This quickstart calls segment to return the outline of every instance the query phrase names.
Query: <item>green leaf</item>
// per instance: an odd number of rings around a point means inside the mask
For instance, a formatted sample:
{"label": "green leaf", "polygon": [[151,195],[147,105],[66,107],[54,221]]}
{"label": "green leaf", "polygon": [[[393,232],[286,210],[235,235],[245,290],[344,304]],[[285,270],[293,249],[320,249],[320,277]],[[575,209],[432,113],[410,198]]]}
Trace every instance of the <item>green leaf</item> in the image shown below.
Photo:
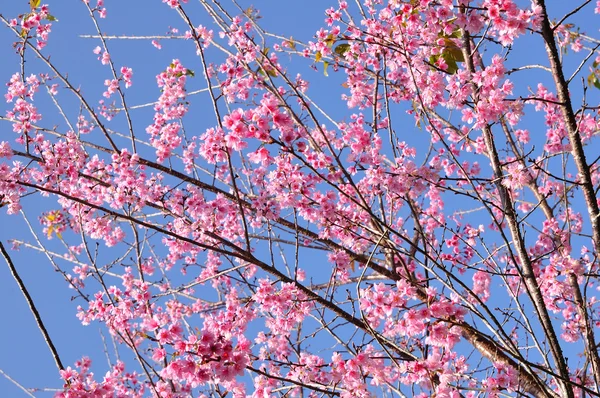
{"label": "green leaf", "polygon": [[452,38],[462,38],[462,33],[460,29],[455,29],[450,36]]}
{"label": "green leaf", "polygon": [[[187,68],[185,73],[178,72],[175,76],[178,77],[180,77],[184,75],[185,74],[186,76],[195,77],[195,72],[192,70],[188,69]],[[171,63],[170,66],[172,68],[176,67],[175,66],[175,64]]]}
{"label": "green leaf", "polygon": [[448,54],[448,56],[452,58],[454,61],[459,62],[464,62],[465,60],[462,52],[460,48],[455,45],[452,41],[447,39],[446,41],[445,39],[445,47],[443,51],[443,54]]}
{"label": "green leaf", "polygon": [[274,70],[270,68],[268,69],[263,68],[265,67],[260,66],[259,67],[257,70],[257,72],[263,76],[277,77],[277,72]]}
{"label": "green leaf", "polygon": [[[450,36],[444,35],[440,35],[440,37],[453,38],[461,38],[462,36],[462,34],[460,28],[456,28],[458,29],[453,30]],[[451,18],[451,19],[446,22],[448,23],[453,22],[458,18]]]}
{"label": "green leaf", "polygon": [[46,21],[47,20],[51,22],[57,22],[58,20],[57,18],[52,15],[48,14],[46,17]]}
{"label": "green leaf", "polygon": [[296,48],[296,46],[295,41],[294,41],[292,36],[290,36],[290,38],[287,42],[287,43],[292,50],[295,50]]}
{"label": "green leaf", "polygon": [[317,63],[322,59],[322,55],[320,51],[317,51],[315,55],[315,60]]}
{"label": "green leaf", "polygon": [[458,67],[457,62],[450,53],[446,52],[444,52],[443,54],[442,52],[442,57],[446,63],[448,67],[447,66],[446,72],[452,75],[456,73],[457,72],[459,68]]}
{"label": "green leaf", "polygon": [[444,52],[440,55],[435,55],[430,57],[429,61],[433,67],[439,59],[441,55],[447,65],[447,70],[446,68],[445,72],[452,75],[456,73],[457,72],[459,68],[456,59],[454,59],[453,54],[449,52]]}
{"label": "green leaf", "polygon": [[599,89],[600,89],[600,79],[598,79],[598,76],[594,73],[596,72],[593,72],[587,77],[588,85],[593,86]]}
{"label": "green leaf", "polygon": [[340,56],[344,56],[347,51],[349,51],[350,47],[350,44],[346,43],[342,43],[344,44],[340,44],[334,48],[334,52]]}
{"label": "green leaf", "polygon": [[446,73],[451,74],[455,74],[459,68],[458,63],[465,61],[463,53],[459,47],[449,38],[444,38],[444,46],[440,55],[435,55],[430,58],[430,62],[433,66],[439,59],[439,57],[442,57],[447,65]]}
{"label": "green leaf", "polygon": [[329,34],[325,40],[325,42],[329,48],[331,48],[335,42],[336,40],[335,36],[333,34]]}
{"label": "green leaf", "polygon": [[328,76],[328,72],[327,70],[329,66],[329,62],[325,61],[323,61],[324,67],[324,75],[327,76]]}
{"label": "green leaf", "polygon": [[42,0],[30,0],[29,2],[32,10],[36,9],[40,5],[41,1]]}

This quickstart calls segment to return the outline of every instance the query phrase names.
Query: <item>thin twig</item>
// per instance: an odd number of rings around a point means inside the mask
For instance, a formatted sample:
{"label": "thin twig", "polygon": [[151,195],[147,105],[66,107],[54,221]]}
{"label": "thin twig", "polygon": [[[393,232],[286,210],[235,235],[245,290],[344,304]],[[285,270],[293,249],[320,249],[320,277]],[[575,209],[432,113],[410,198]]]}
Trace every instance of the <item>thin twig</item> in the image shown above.
{"label": "thin twig", "polygon": [[0,240],[0,251],[8,265],[12,275],[24,296],[40,330],[51,352],[57,367],[59,370],[63,370],[64,368],[57,351],[53,343],[37,309],[25,285],[19,275],[11,259],[2,242]]}
{"label": "thin twig", "polygon": [[26,394],[31,397],[35,398],[35,397],[29,390],[12,378],[1,369],[0,370],[0,374],[20,389]]}
{"label": "thin twig", "polygon": [[181,35],[174,36],[160,35],[140,36],[118,35],[97,35],[87,34],[85,35],[79,35],[79,38],[92,39],[100,39],[102,38],[106,40],[152,40],[156,39],[165,40],[171,40],[175,39],[184,40],[190,39],[188,37]]}

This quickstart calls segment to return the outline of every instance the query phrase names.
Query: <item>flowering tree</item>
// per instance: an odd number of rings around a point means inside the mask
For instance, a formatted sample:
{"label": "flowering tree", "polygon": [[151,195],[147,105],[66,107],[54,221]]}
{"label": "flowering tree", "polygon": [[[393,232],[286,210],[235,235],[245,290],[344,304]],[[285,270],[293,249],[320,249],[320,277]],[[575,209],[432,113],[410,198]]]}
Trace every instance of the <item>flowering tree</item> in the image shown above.
{"label": "flowering tree", "polygon": [[[102,324],[108,331],[123,359],[92,373],[90,358],[65,365],[4,244],[1,252],[25,295],[59,369],[62,385],[58,397],[310,396],[577,397],[600,395],[599,300],[600,209],[597,197],[600,181],[596,136],[599,131],[600,41],[578,29],[584,14],[600,13],[600,2],[583,1],[557,16],[544,0],[387,0],[342,1],[325,11],[323,27],[307,40],[271,31],[257,9],[232,2],[163,0],[163,11],[179,18],[179,27],[158,26],[165,36],[109,36],[101,27],[110,14],[101,1],[82,3],[97,33],[83,38],[105,74],[78,83],[50,52],[53,26],[69,23],[70,15],[53,16],[51,6],[31,0],[19,16],[0,14],[0,20],[10,33],[20,62],[8,84],[0,154],[0,198],[8,215],[33,214],[41,220],[30,241],[12,241],[13,246],[42,251],[74,292],[81,324]],[[135,39],[151,42],[162,65],[149,105],[131,103],[138,83],[127,54],[111,52],[112,44]],[[158,51],[168,40],[183,55],[175,60]],[[102,95],[86,87],[99,79],[105,83]]]}

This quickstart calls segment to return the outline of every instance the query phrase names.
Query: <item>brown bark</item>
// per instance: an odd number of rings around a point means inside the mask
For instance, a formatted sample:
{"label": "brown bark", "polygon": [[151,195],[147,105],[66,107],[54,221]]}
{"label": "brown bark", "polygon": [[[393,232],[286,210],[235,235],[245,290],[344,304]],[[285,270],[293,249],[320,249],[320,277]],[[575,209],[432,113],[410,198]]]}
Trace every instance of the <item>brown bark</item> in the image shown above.
{"label": "brown bark", "polygon": [[[571,153],[579,173],[580,183],[587,207],[592,229],[592,236],[595,252],[600,253],[600,212],[591,176],[590,168],[587,162],[575,115],[569,93],[568,83],[565,78],[560,60],[559,53],[554,36],[554,32],[548,17],[544,0],[535,0],[536,4],[542,8],[541,33],[544,40],[555,84],[560,105],[572,148]],[[595,384],[600,387],[600,358],[596,345],[592,322],[587,311],[587,305],[581,291],[576,275],[571,274],[568,279],[574,294],[574,299],[583,323],[583,331],[586,347],[586,354],[591,362]]]}

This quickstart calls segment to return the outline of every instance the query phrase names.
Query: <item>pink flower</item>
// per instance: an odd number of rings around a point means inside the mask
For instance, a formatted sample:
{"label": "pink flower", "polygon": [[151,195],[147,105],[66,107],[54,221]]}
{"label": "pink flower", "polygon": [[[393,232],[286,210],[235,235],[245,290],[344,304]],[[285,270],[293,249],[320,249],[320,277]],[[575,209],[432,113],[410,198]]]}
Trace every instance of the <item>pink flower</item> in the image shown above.
{"label": "pink flower", "polygon": [[123,67],[121,69],[122,78],[125,82],[125,86],[126,88],[130,88],[132,84],[132,80],[131,80],[133,72],[131,68]]}
{"label": "pink flower", "polygon": [[107,65],[110,61],[110,57],[109,53],[105,51],[102,55],[100,59],[102,64],[105,65]]}

